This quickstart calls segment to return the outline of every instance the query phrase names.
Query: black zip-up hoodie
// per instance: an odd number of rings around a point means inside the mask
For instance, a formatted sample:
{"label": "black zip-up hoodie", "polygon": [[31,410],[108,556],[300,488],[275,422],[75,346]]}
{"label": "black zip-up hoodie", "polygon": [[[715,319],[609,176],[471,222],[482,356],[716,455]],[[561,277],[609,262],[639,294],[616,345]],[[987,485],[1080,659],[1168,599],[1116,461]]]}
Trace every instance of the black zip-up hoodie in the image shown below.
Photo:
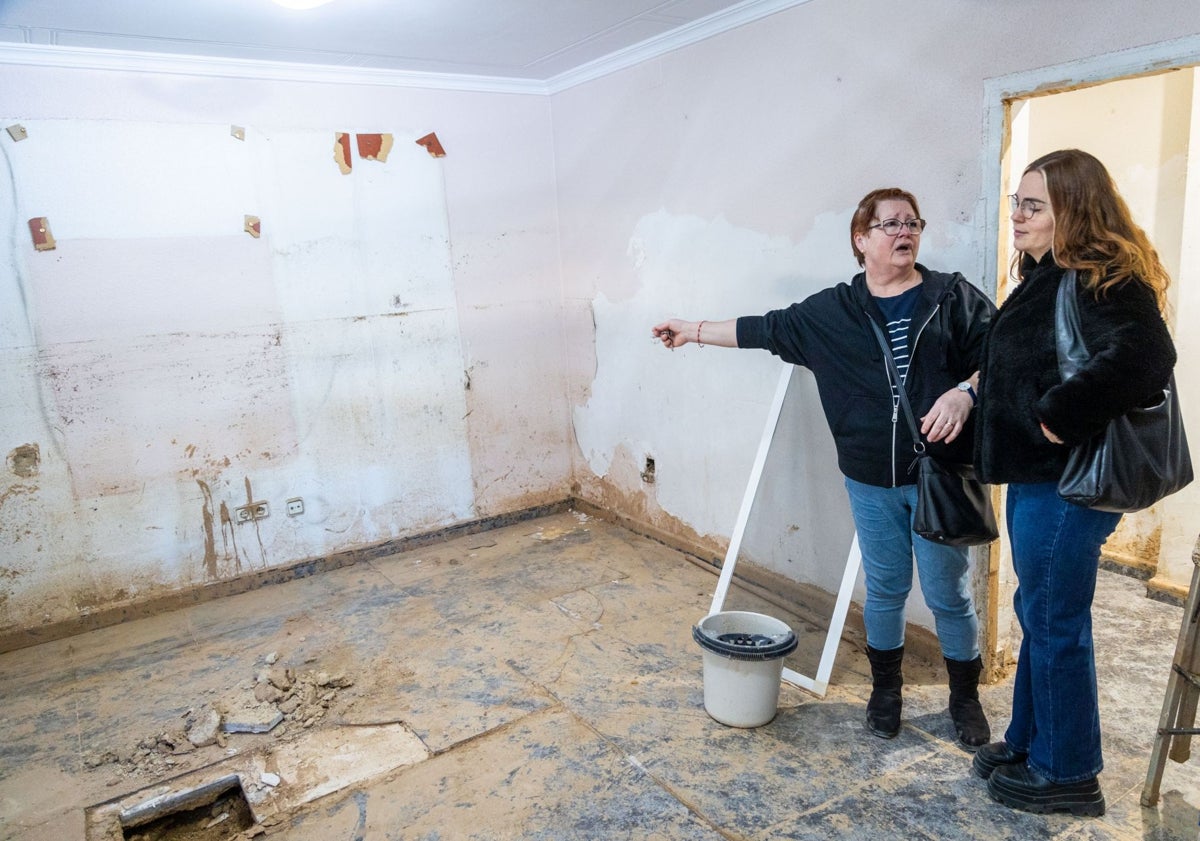
{"label": "black zip-up hoodie", "polygon": [[[867,288],[865,274],[859,272],[849,284],[839,283],[787,308],[737,319],[737,341],[740,348],[764,348],[787,362],[809,368],[815,376],[822,406],[835,442],[840,470],[849,478],[882,488],[915,483],[913,442],[905,417],[894,409],[888,367],[867,318],[886,328],[884,317]],[[996,308],[990,299],[958,273],[934,272],[917,263],[922,279],[920,298],[913,312],[909,338],[911,357],[904,387],[918,422],[939,396],[973,374],[979,366],[983,338]],[[928,444],[929,453],[965,464],[972,461],[973,431],[971,418],[952,444]]]}

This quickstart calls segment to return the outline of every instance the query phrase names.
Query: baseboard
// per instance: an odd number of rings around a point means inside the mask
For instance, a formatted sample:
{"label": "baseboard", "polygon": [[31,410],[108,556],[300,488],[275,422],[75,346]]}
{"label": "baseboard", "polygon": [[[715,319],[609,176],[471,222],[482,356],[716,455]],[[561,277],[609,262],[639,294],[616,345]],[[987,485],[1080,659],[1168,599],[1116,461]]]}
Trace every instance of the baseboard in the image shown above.
{"label": "baseboard", "polygon": [[389,540],[367,546],[248,573],[217,582],[186,587],[172,592],[141,600],[132,600],[100,609],[75,617],[27,629],[20,629],[0,633],[0,653],[16,650],[139,619],[305,577],[400,553],[457,537],[487,531],[520,522],[570,510],[571,500],[565,500],[466,522],[428,532]]}
{"label": "baseboard", "polygon": [[[796,581],[752,562],[743,559],[738,561],[734,583],[739,587],[781,609],[796,615],[818,627],[827,627],[834,611],[837,595],[812,585]],[[719,576],[727,547],[699,543],[684,539],[630,516],[610,511],[586,500],[574,497],[571,502],[573,508],[589,515],[608,521],[681,552],[692,562]],[[905,653],[939,665],[943,661],[940,646],[934,631],[910,623],[906,628]],[[867,643],[861,605],[851,602],[841,637],[865,651]]]}
{"label": "baseboard", "polygon": [[1156,576],[1146,581],[1146,597],[1153,600],[1180,607],[1184,607],[1189,594],[1189,587],[1183,586],[1166,578],[1160,576]]}

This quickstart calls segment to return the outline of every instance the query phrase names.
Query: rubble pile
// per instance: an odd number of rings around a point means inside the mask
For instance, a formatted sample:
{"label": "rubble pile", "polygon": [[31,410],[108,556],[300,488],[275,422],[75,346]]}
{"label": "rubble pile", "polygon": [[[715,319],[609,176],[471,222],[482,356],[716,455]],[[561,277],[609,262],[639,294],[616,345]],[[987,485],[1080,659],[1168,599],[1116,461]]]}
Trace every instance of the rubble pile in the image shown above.
{"label": "rubble pile", "polygon": [[278,654],[271,652],[252,680],[244,682],[224,698],[188,710],[182,715],[179,726],[140,739],[130,747],[116,751],[90,752],[83,757],[85,767],[92,769],[116,763],[128,774],[159,777],[183,770],[186,755],[213,745],[226,748],[231,735],[247,733],[270,733],[280,739],[312,727],[323,719],[336,701],[339,691],[354,685],[354,680],[345,673],[307,670],[301,671],[279,664]]}

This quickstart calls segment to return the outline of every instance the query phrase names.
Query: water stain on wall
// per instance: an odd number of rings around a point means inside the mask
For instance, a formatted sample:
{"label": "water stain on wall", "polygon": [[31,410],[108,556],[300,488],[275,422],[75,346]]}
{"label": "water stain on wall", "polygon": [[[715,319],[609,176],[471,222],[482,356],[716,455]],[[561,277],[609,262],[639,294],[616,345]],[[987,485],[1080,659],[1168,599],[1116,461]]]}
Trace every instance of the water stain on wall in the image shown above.
{"label": "water stain on wall", "polygon": [[239,550],[237,546],[235,529],[228,505],[224,500],[220,507],[220,518],[223,546],[226,558],[230,558],[230,547],[232,543],[234,566],[234,573],[242,573],[242,567]]}
{"label": "water stain on wall", "polygon": [[204,538],[204,565],[206,577],[210,579],[215,579],[217,575],[217,558],[215,550],[215,537],[213,527],[214,516],[213,515],[211,490],[205,481],[197,480],[199,486],[203,495],[202,512],[202,527]]}
{"label": "water stain on wall", "polygon": [[25,444],[15,448],[8,454],[7,463],[10,471],[15,475],[25,478],[29,478],[38,475],[40,463],[40,449],[38,444]]}

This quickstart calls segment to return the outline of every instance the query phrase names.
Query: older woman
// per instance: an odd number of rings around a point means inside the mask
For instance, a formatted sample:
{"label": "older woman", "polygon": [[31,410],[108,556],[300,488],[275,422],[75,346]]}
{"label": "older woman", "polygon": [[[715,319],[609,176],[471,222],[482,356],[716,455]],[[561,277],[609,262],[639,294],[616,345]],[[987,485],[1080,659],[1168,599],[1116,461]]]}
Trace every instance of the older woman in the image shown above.
{"label": "older woman", "polygon": [[989,299],[960,275],[931,271],[916,261],[925,224],[912,194],[894,187],[869,192],[860,202],[850,222],[850,241],[856,260],[865,271],[785,309],[721,322],[670,319],[653,327],[651,334],[673,349],[689,343],[767,349],[787,362],[810,368],[815,376],[823,409],[832,432],[858,536],[866,582],[865,620],[873,686],[866,710],[866,727],[878,737],[893,738],[901,726],[906,601],[912,586],[914,555],[925,601],[934,614],[937,634],[949,675],[949,710],[960,744],[972,751],[991,737],[976,691],[982,666],[978,645],[978,622],[969,586],[967,549],[931,543],[910,530],[916,498],[912,435],[897,411],[898,397],[869,321],[873,321],[891,335],[892,350],[906,392],[933,452],[956,462],[971,462],[971,421],[982,341],[995,308]]}
{"label": "older woman", "polygon": [[[1019,283],[994,319],[982,361],[977,468],[984,481],[1008,484],[1006,516],[1018,586],[1013,603],[1023,634],[1013,692],[1012,718],[1003,741],[981,747],[972,763],[994,799],[1013,807],[1034,812],[1068,811],[1078,815],[1103,815],[1106,806],[1097,776],[1103,767],[1091,617],[1100,550],[1122,515],[1089,509],[1062,500],[1056,490],[1071,447],[1101,431],[1111,419],[1160,396],[1177,356],[1162,314],[1169,279],[1145,233],[1136,225],[1104,166],[1086,152],[1070,149],[1050,153],[1029,164],[1012,199],[1013,232]],[[1077,270],[1076,295],[1089,362],[1067,382],[1061,380],[1055,342],[1055,310],[1058,288],[1067,268]]]}

